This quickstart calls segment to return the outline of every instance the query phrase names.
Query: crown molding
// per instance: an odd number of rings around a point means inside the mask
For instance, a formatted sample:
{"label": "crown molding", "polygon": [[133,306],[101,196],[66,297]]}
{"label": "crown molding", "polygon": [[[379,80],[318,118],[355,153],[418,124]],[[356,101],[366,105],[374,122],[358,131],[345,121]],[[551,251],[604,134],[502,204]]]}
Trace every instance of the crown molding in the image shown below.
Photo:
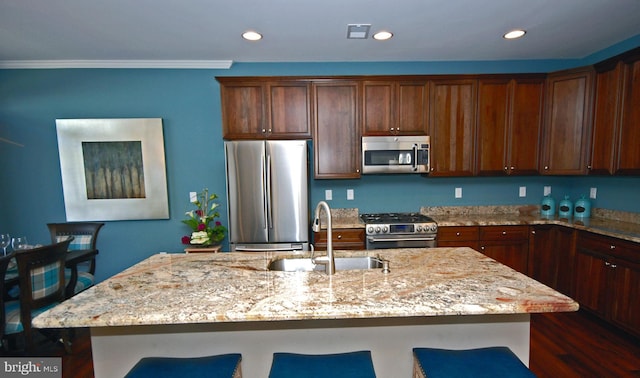
{"label": "crown molding", "polygon": [[131,68],[160,69],[228,69],[233,65],[233,60],[6,60],[0,62],[0,69],[54,69],[77,68],[114,68],[118,69]]}

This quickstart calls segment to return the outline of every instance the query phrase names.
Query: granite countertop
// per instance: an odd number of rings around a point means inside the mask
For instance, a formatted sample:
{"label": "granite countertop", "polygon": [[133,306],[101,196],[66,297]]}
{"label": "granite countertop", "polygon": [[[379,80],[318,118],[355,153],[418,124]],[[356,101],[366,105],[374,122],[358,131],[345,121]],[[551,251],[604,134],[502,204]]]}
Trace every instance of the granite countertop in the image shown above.
{"label": "granite countertop", "polygon": [[[420,212],[433,218],[440,227],[453,226],[480,226],[503,225],[535,225],[552,224],[561,225],[630,241],[640,243],[640,214],[602,209],[592,209],[592,217],[584,218],[574,218],[544,217],[540,215],[539,207],[534,205],[526,206],[462,206],[440,207],[421,207]],[[366,224],[359,218],[358,209],[332,209],[332,228],[364,228]],[[322,221],[322,228],[326,229],[326,221]]]}
{"label": "granite countertop", "polygon": [[280,252],[197,254],[157,254],[75,296],[34,319],[34,326],[42,328],[147,325],[330,319],[347,319],[553,312],[575,311],[579,307],[575,301],[469,248],[435,248],[431,249],[395,249],[374,251],[337,251],[337,256],[374,255],[390,260],[390,273],[384,274],[380,269],[338,271],[333,277],[321,272],[279,272],[266,270],[270,260],[291,256],[291,253]]}

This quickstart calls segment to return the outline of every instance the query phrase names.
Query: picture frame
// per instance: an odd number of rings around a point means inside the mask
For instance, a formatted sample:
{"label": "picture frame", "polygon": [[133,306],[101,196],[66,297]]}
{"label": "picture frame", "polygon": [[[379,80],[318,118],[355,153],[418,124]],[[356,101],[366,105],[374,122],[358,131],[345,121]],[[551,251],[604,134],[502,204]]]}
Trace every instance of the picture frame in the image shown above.
{"label": "picture frame", "polygon": [[56,119],[56,126],[66,217],[67,221],[99,221],[120,220],[169,219],[169,216],[162,118],[118,118],[116,119]]}

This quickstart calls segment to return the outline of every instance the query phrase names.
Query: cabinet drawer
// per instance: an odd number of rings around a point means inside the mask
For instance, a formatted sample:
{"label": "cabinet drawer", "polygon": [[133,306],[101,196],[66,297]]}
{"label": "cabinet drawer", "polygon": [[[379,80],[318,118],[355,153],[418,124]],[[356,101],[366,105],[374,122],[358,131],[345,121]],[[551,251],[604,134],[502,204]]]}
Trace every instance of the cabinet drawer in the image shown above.
{"label": "cabinet drawer", "polygon": [[445,241],[443,242],[454,241],[474,241],[478,240],[479,236],[479,228],[476,226],[447,226],[438,228],[438,234],[437,236],[438,242]]}
{"label": "cabinet drawer", "polygon": [[480,240],[486,241],[517,240],[528,239],[528,226],[485,226],[480,228]]}
{"label": "cabinet drawer", "polygon": [[[334,229],[332,235],[333,249],[365,249],[365,230],[358,228],[356,229]],[[325,250],[327,245],[327,231],[321,231],[314,234],[314,247],[319,250]]]}
{"label": "cabinet drawer", "polygon": [[577,240],[577,248],[583,250],[591,251],[600,254],[619,258],[636,263],[640,263],[640,244],[634,243],[619,239],[586,232],[581,232]]}

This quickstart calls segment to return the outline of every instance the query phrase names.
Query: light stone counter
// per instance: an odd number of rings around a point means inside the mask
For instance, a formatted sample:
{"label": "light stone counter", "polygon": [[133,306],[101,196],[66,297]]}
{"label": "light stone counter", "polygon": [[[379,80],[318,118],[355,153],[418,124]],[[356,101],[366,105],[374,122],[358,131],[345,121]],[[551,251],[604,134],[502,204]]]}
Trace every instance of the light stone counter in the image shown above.
{"label": "light stone counter", "polygon": [[[282,253],[157,254],[65,302],[35,319],[34,325],[41,328],[122,326],[202,323],[399,317],[575,311],[579,307],[573,300],[469,248],[436,248],[384,250],[374,253],[390,261],[391,273],[383,274],[380,269],[339,271],[333,277],[321,272],[285,272],[267,271],[267,265],[271,260],[292,254]],[[341,251],[337,255],[375,255],[371,252],[355,252]]]}

